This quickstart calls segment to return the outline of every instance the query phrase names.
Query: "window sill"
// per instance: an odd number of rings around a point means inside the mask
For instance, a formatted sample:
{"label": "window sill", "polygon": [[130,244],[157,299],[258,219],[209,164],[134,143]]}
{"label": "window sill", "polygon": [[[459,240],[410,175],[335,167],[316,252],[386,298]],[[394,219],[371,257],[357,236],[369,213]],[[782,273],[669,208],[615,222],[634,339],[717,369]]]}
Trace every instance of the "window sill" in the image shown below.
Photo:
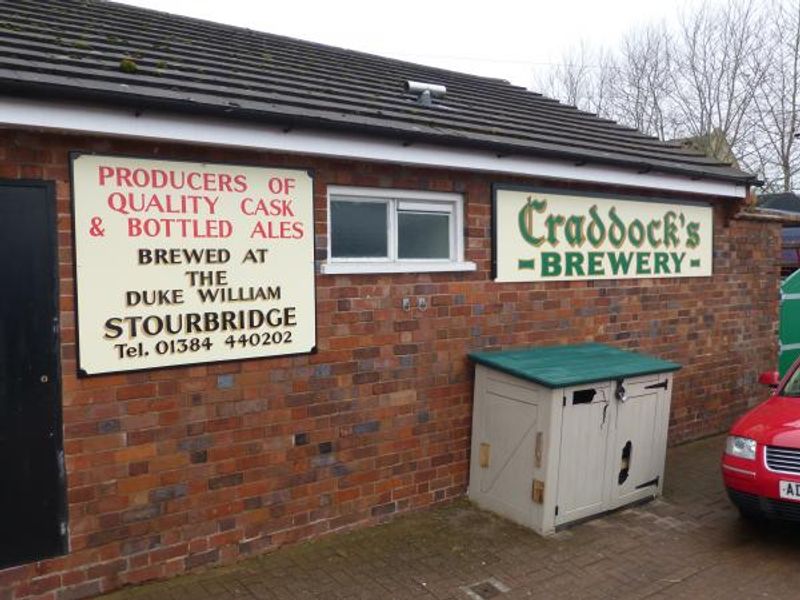
{"label": "window sill", "polygon": [[386,262],[357,262],[324,262],[321,266],[321,274],[370,274],[403,273],[452,272],[467,272],[476,270],[476,264],[472,262]]}

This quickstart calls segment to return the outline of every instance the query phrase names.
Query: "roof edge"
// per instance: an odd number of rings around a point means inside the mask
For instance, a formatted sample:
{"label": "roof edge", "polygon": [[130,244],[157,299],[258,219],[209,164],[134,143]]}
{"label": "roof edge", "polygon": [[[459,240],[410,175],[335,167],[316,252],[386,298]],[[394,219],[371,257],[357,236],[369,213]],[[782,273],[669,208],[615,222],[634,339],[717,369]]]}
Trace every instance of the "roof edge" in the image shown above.
{"label": "roof edge", "polygon": [[709,198],[740,202],[746,195],[747,185],[740,181],[724,181],[622,166],[514,153],[503,154],[497,150],[444,144],[438,139],[413,141],[393,131],[379,136],[374,131],[358,132],[353,129],[331,128],[293,123],[285,119],[231,119],[229,115],[212,115],[203,111],[191,113],[151,107],[143,104],[90,102],[55,98],[51,95],[46,98],[0,95],[0,121],[8,126],[75,133],[86,135],[156,140],[162,142],[186,143],[348,159],[491,173],[500,177],[515,176],[607,186],[631,190],[644,190],[691,196],[702,202]]}
{"label": "roof edge", "polygon": [[641,160],[623,160],[567,151],[539,151],[512,144],[485,141],[444,133],[415,132],[389,126],[369,125],[343,122],[317,117],[290,115],[277,111],[271,113],[244,109],[221,104],[213,104],[182,99],[155,98],[151,96],[89,89],[83,87],[43,84],[28,81],[4,80],[5,91],[18,96],[40,99],[95,100],[118,107],[138,109],[166,109],[190,115],[217,116],[231,119],[281,125],[292,127],[311,126],[336,131],[352,131],[385,137],[402,138],[406,143],[423,142],[435,142],[456,147],[469,147],[497,152],[505,156],[512,155],[537,157],[571,161],[582,164],[595,164],[631,168],[643,173],[654,172],[684,176],[699,180],[721,181],[748,186],[759,186],[763,184],[756,176],[742,172],[742,176],[728,175],[696,169],[657,165]]}
{"label": "roof edge", "polygon": [[776,209],[771,209],[757,206],[749,210],[742,210],[733,217],[738,220],[744,220],[779,223],[784,224],[800,224],[800,213],[795,213],[788,211],[784,211]]}

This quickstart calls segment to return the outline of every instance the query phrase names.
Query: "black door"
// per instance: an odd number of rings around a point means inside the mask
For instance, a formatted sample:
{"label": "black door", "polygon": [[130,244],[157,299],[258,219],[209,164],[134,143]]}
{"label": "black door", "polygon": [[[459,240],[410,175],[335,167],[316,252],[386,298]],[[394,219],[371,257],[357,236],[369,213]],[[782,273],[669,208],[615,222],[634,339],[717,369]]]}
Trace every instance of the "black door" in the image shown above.
{"label": "black door", "polygon": [[55,204],[53,186],[46,182],[0,181],[0,568],[61,554],[66,551],[66,520],[61,421]]}

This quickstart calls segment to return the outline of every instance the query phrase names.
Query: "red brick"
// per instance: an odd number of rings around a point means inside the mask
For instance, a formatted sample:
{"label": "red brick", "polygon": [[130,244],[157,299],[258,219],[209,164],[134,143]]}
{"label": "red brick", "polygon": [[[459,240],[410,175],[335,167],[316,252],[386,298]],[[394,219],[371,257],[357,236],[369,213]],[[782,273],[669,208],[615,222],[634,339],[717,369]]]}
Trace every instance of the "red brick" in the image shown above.
{"label": "red brick", "polygon": [[[39,582],[43,589],[61,577],[61,586],[87,590],[102,576],[104,591],[123,584],[171,575],[188,568],[235,560],[238,552],[258,552],[328,530],[375,522],[406,510],[428,506],[465,493],[470,422],[472,368],[465,355],[473,349],[594,340],[645,351],[685,365],[676,375],[670,429],[672,443],[722,431],[763,393],[755,374],[771,367],[776,350],[779,225],[739,220],[725,222],[722,207],[732,200],[716,200],[714,276],[706,278],[519,284],[497,284],[491,280],[491,175],[332,160],[159,143],[157,156],[315,168],[315,234],[322,245],[326,242],[326,185],[337,184],[465,191],[466,258],[479,266],[475,273],[316,276],[318,353],[311,355],[78,378],[76,374],[73,262],[67,150],[156,156],[155,144],[48,133],[0,131],[0,177],[19,177],[23,169],[57,179],[61,286],[63,396],[73,553],[67,557],[0,571],[0,588]],[[403,297],[427,297],[429,310],[402,311]],[[232,390],[217,390],[217,375],[236,374]],[[311,445],[293,448],[293,434],[307,432]],[[509,183],[544,185],[544,180],[504,177]],[[319,455],[319,444],[332,441],[334,452]],[[598,191],[596,186],[572,183],[568,189]],[[10,149],[17,138],[25,141],[22,155]],[[152,514],[154,518],[122,523],[122,518]],[[708,200],[688,194],[671,194],[678,200]],[[150,493],[182,485],[180,494]],[[19,600],[36,595],[30,587]]]}

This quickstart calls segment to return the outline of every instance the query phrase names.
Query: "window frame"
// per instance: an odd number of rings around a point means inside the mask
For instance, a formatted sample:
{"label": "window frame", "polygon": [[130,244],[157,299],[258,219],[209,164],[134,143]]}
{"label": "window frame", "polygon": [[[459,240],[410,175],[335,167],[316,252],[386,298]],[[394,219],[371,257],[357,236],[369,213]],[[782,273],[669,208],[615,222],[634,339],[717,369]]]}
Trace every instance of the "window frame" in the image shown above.
{"label": "window frame", "polygon": [[[476,264],[464,260],[463,195],[458,193],[386,188],[339,186],[327,186],[327,259],[321,264],[321,273],[328,274],[426,272],[455,271],[475,271]],[[387,257],[332,257],[331,203],[336,200],[359,202],[378,202],[387,204]],[[449,259],[414,258],[399,259],[398,228],[398,213],[403,211],[413,213],[428,213],[447,214],[449,218]]]}
{"label": "window frame", "polygon": [[[383,204],[387,206],[386,217],[387,239],[387,257],[341,257],[334,260],[344,262],[357,262],[382,263],[391,260],[393,239],[392,232],[394,225],[395,217],[392,210],[392,204],[390,199],[370,197],[362,197],[348,194],[337,196],[336,200],[350,202],[357,202],[377,204]],[[327,205],[328,217],[328,261],[331,261],[332,245],[331,210],[331,196],[329,192]]]}

